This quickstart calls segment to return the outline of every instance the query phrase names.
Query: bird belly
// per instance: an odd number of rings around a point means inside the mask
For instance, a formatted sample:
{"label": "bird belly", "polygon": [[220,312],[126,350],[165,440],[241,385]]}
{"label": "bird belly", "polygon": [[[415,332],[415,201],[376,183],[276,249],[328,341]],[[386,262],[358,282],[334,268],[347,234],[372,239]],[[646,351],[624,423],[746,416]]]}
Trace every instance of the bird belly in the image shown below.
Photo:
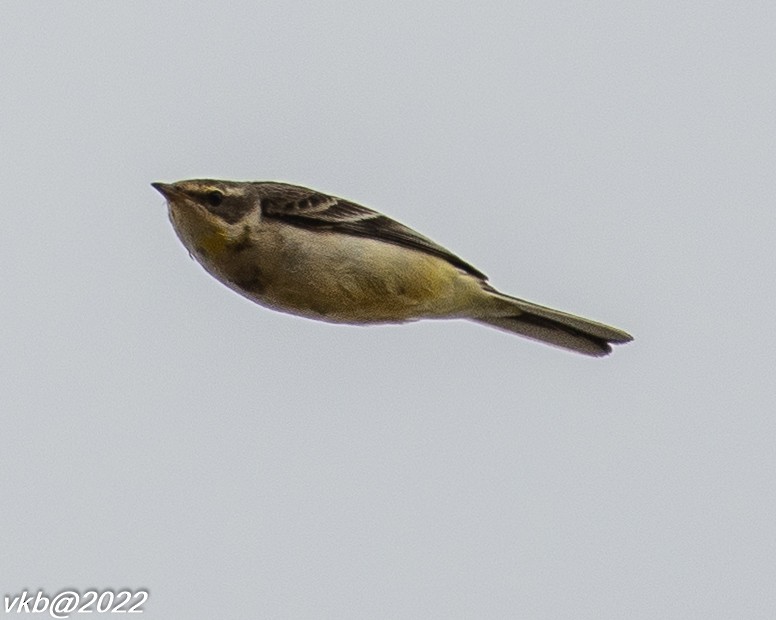
{"label": "bird belly", "polygon": [[442,259],[428,254],[372,239],[354,237],[333,233],[299,230],[281,244],[259,243],[252,258],[234,265],[226,278],[235,290],[260,304],[285,312],[325,321],[343,323],[397,323],[423,318],[465,316],[470,296],[482,293],[478,281]]}

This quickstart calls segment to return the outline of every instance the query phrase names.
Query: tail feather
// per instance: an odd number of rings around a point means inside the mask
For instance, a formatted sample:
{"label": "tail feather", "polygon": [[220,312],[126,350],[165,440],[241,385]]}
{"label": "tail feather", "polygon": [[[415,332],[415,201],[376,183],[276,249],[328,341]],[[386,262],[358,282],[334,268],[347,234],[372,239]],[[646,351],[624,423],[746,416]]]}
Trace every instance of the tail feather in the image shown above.
{"label": "tail feather", "polygon": [[503,315],[493,316],[479,316],[473,319],[478,322],[549,344],[591,356],[605,356],[612,352],[611,345],[627,343],[632,340],[632,336],[622,330],[577,316],[498,293],[498,297],[509,303],[508,309]]}

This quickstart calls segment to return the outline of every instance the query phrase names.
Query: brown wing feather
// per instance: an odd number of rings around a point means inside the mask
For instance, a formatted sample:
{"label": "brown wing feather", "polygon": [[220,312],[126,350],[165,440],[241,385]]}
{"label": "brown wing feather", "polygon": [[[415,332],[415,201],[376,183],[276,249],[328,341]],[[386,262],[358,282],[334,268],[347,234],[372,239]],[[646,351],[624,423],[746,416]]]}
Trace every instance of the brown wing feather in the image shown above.
{"label": "brown wing feather", "polygon": [[443,247],[405,226],[371,209],[349,201],[317,192],[306,188],[278,183],[260,183],[261,209],[263,217],[279,219],[296,226],[309,229],[334,231],[339,233],[376,239],[436,256],[482,280],[486,280],[487,276]]}

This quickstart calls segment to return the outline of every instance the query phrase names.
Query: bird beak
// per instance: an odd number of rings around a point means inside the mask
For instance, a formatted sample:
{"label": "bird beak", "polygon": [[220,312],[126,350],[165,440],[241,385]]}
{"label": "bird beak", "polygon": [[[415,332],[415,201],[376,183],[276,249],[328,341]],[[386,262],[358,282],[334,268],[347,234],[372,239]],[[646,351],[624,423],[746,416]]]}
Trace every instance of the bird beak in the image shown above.
{"label": "bird beak", "polygon": [[159,182],[155,182],[150,184],[158,191],[167,199],[169,200],[179,193],[175,186],[171,184],[167,184]]}

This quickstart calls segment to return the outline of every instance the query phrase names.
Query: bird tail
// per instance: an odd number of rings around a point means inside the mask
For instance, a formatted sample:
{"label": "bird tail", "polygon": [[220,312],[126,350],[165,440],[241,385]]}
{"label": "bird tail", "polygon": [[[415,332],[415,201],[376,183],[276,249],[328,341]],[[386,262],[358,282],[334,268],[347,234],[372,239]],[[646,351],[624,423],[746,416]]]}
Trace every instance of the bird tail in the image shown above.
{"label": "bird tail", "polygon": [[611,353],[611,345],[627,343],[633,339],[631,335],[619,329],[584,318],[492,291],[492,296],[504,302],[497,304],[499,311],[493,315],[471,317],[474,321],[549,344],[587,355],[599,357]]}

